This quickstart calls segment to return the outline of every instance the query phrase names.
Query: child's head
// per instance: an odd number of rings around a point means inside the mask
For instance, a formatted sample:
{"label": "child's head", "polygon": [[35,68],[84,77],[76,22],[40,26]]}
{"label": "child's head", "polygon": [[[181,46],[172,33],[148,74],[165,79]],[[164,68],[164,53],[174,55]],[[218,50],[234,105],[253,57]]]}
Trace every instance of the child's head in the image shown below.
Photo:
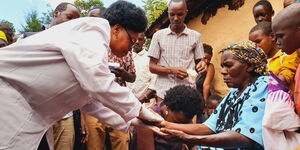
{"label": "child's head", "polygon": [[213,55],[213,48],[209,45],[204,43],[203,45],[205,57],[204,56],[204,60],[206,64],[209,64]]}
{"label": "child's head", "polygon": [[271,22],[264,21],[259,23],[252,28],[249,33],[249,40],[256,43],[260,48],[262,48],[266,55],[269,55],[271,51],[273,51],[274,50],[276,45],[275,40],[274,34],[272,32],[272,27]]}
{"label": "child's head", "polygon": [[300,3],[295,3],[287,7],[277,14],[273,21],[272,25],[272,29],[276,38],[276,42],[282,50],[284,52],[288,54],[292,54],[294,52],[300,47]]}
{"label": "child's head", "polygon": [[274,11],[270,2],[266,0],[261,0],[259,1],[254,5],[253,10],[253,15],[256,22],[257,23],[264,21],[270,21],[271,23],[272,19],[273,14],[274,16]]}
{"label": "child's head", "polygon": [[223,98],[221,96],[217,95],[210,95],[208,99],[208,102],[207,107],[210,109],[216,109],[218,105],[221,101]]}
{"label": "child's head", "polygon": [[165,113],[165,120],[170,121],[168,122],[183,123],[189,123],[191,122],[193,117],[199,112],[203,113],[204,106],[204,102],[197,91],[191,87],[183,85],[179,85],[169,89],[166,93],[165,98],[163,102],[167,109]]}
{"label": "child's head", "polygon": [[208,99],[206,112],[208,117],[209,116],[214,112],[214,111],[217,107],[223,98],[217,95],[210,95]]}

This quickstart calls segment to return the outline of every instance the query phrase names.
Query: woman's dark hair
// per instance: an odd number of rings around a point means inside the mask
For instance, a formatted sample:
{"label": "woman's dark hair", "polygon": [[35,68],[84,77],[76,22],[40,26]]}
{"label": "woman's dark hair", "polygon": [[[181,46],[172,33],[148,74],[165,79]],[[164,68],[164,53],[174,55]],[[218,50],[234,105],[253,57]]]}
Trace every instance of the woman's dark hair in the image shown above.
{"label": "woman's dark hair", "polygon": [[204,107],[204,103],[203,99],[196,90],[191,87],[183,85],[179,85],[169,89],[166,93],[165,98],[163,102],[169,109],[173,111],[178,112],[182,111],[187,119],[192,119],[194,115],[195,115],[199,112],[201,112],[202,114]]}
{"label": "woman's dark hair", "polygon": [[120,0],[122,1],[118,1],[110,5],[110,6],[106,11],[103,16],[106,20],[107,19],[111,27],[117,24],[118,24],[125,28],[126,29],[132,30],[132,31],[140,33],[145,31],[147,26],[147,19],[143,10],[135,5],[129,2]]}
{"label": "woman's dark hair", "polygon": [[270,13],[274,12],[273,8],[271,4],[268,0],[261,0],[257,2],[253,7],[253,9],[256,7],[261,5],[266,7],[269,11]]}
{"label": "woman's dark hair", "polygon": [[260,22],[251,29],[249,33],[250,33],[260,30],[266,35],[270,35],[272,32],[272,23],[267,21],[263,21],[261,22]]}

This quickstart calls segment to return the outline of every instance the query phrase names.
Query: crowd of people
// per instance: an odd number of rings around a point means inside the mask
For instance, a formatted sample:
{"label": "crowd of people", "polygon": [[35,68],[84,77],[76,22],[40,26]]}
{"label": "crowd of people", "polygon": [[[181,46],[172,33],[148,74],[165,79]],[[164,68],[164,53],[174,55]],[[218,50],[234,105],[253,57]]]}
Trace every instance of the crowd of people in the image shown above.
{"label": "crowd of people", "polygon": [[224,98],[210,91],[215,73],[215,68],[211,61],[214,49],[209,43],[203,43],[203,37],[200,33],[187,27],[184,22],[188,11],[186,0],[170,0],[167,10],[170,26],[154,33],[149,47],[145,46],[145,32],[147,25],[147,19],[144,11],[130,2],[120,0],[107,7],[95,7],[90,10],[87,17],[80,17],[80,11],[75,5],[65,2],[58,4],[53,13],[53,19],[49,28],[38,32],[29,32],[14,37],[12,29],[6,23],[0,24],[0,113],[0,124],[0,150],[21,150],[25,149],[52,150],[145,150],[205,150],[226,149],[265,150],[300,149],[300,94],[300,53],[297,51],[300,47],[300,4],[295,0],[283,0],[284,8],[273,18],[275,12],[269,0],[260,0],[252,7],[253,18],[257,24],[249,31],[249,40],[234,41],[221,50],[221,73],[226,84],[231,89]]}

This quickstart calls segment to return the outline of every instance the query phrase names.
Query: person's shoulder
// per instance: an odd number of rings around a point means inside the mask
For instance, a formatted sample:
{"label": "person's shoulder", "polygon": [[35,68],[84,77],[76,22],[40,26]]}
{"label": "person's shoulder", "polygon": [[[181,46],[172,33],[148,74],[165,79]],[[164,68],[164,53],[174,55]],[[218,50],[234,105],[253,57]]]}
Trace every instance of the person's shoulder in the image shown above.
{"label": "person's shoulder", "polygon": [[109,23],[106,19],[98,17],[80,17],[82,18],[78,18],[78,19],[79,22],[83,22],[87,23],[91,25],[95,25],[99,26],[100,25],[104,25],[109,26]]}
{"label": "person's shoulder", "polygon": [[194,36],[201,37],[201,33],[195,30],[189,28],[185,29],[192,35]]}
{"label": "person's shoulder", "polygon": [[208,69],[214,70],[214,66],[211,62],[207,67],[208,67]]}
{"label": "person's shoulder", "polygon": [[156,35],[160,35],[165,34],[171,29],[167,28],[163,28],[165,29],[161,29],[157,31],[153,34],[153,36]]}

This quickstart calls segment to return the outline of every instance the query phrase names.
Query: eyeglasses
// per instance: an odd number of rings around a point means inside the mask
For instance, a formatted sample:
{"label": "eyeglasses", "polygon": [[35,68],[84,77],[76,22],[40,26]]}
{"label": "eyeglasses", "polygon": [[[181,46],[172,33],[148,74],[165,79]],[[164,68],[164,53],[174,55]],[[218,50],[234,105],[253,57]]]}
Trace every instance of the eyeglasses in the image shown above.
{"label": "eyeglasses", "polygon": [[130,42],[131,47],[130,45],[131,49],[135,43],[135,41],[133,41],[131,36],[125,27],[125,30],[128,36],[130,41]]}

